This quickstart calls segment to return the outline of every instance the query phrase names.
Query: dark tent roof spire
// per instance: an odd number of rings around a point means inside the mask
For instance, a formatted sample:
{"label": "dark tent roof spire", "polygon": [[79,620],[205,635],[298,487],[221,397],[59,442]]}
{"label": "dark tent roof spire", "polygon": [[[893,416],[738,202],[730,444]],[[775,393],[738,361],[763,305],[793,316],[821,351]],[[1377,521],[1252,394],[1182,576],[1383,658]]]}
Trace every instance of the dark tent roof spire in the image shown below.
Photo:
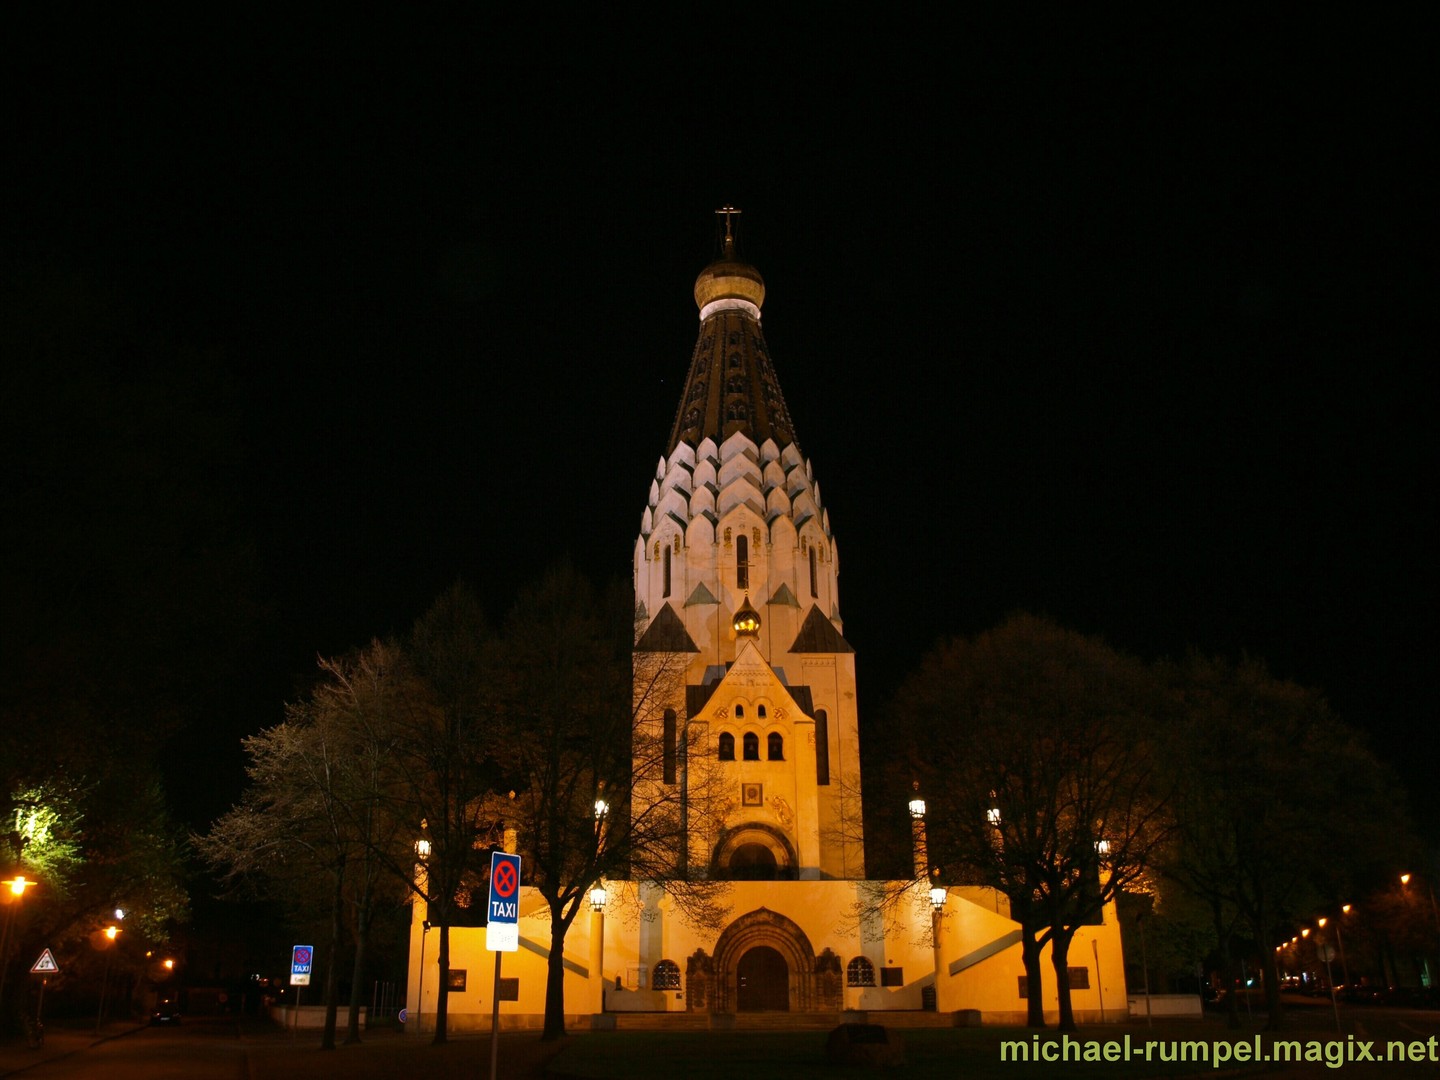
{"label": "dark tent roof spire", "polygon": [[793,426],[772,367],[760,324],[766,284],[758,271],[736,254],[733,218],[742,211],[727,205],[714,212],[726,222],[721,255],[698,274],[693,291],[702,322],[666,453],[682,441],[696,448],[707,436],[719,444],[737,431],[743,431],[758,445],[771,438],[782,448],[795,442]]}

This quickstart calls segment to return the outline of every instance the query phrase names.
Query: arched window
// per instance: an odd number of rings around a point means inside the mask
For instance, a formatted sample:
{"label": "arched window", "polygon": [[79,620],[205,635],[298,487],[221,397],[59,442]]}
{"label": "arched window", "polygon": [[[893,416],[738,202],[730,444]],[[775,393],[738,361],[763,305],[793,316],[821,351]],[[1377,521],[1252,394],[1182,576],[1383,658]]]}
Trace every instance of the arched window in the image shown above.
{"label": "arched window", "polygon": [[744,705],[737,703],[734,707],[734,714],[736,718],[744,718],[745,714]]}
{"label": "arched window", "polygon": [[667,545],[664,550],[663,555],[663,587],[662,596],[669,597],[671,593],[671,563],[672,557],[671,548]]}
{"label": "arched window", "polygon": [[818,597],[818,583],[816,549],[812,547],[809,551],[809,563],[810,589],[812,598]]}
{"label": "arched window", "polygon": [[677,718],[675,710],[667,709],[664,714],[663,721],[663,782],[667,784],[674,784],[676,780],[677,734]]}
{"label": "arched window", "polygon": [[736,540],[737,588],[742,589],[748,589],[749,585],[748,578],[748,550],[749,540],[743,533]]}
{"label": "arched window", "polygon": [[817,785],[824,786],[830,784],[829,738],[828,733],[828,714],[824,709],[815,711],[816,771]]}
{"label": "arched window", "polygon": [[735,761],[735,740],[733,735],[729,733],[723,733],[719,735],[717,755],[719,760],[724,761]]}
{"label": "arched window", "polygon": [[743,759],[749,761],[756,761],[760,760],[759,749],[759,739],[757,734],[753,733],[746,733],[743,737]]}
{"label": "arched window", "polygon": [[849,962],[847,969],[847,986],[869,987],[875,986],[874,966],[866,956],[857,956]]}
{"label": "arched window", "polygon": [[658,962],[653,969],[651,985],[654,990],[679,990],[681,986],[681,974],[678,965],[673,961],[666,959]]}
{"label": "arched window", "polygon": [[767,717],[767,710],[765,704],[760,704],[757,708],[757,713],[759,718],[763,719]]}
{"label": "arched window", "polygon": [[778,733],[770,733],[767,738],[767,754],[768,760],[775,761],[780,761],[784,760],[783,749],[783,737]]}

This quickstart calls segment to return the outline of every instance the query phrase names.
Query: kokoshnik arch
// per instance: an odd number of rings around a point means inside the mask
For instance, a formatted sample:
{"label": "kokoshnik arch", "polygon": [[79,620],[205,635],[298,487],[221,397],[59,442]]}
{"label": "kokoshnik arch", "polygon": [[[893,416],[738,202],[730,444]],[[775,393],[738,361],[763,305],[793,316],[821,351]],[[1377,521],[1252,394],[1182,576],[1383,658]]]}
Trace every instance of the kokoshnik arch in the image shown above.
{"label": "kokoshnik arch", "polygon": [[[720,928],[698,929],[680,917],[662,882],[612,888],[606,913],[576,920],[565,943],[567,1025],[587,1025],[598,1014],[840,1013],[845,1010],[916,1014],[966,1012],[990,1022],[1024,1022],[1026,1002],[1018,932],[1004,897],[990,889],[951,885],[938,918],[923,879],[883,912],[873,902],[883,892],[904,892],[904,884],[866,881],[855,653],[844,637],[840,611],[838,547],[813,466],[804,455],[760,325],[766,286],[759,272],[739,256],[728,208],[721,252],[694,281],[700,328],[666,447],[651,479],[632,558],[638,621],[637,680],[661,663],[683,670],[671,696],[646,714],[664,748],[662,768],[636,757],[634,800],[663,799],[695,804],[675,865],[687,877],[727,879],[729,912]],[[1069,954],[1091,970],[1071,981],[1077,1019],[1126,1009],[1119,926],[1112,906],[1101,925],[1081,929]],[[544,903],[522,888],[519,952],[505,957],[505,974],[519,977],[519,999],[499,1006],[505,1026],[541,1025],[550,934]],[[455,1030],[489,1028],[492,955],[485,951],[483,929],[453,928],[451,968],[469,971],[469,990],[449,996],[449,1024]],[[428,1030],[440,974],[423,948],[425,907],[417,901],[412,918],[407,1030]],[[903,573],[928,573],[912,562]],[[876,511],[903,515],[899,505]]]}

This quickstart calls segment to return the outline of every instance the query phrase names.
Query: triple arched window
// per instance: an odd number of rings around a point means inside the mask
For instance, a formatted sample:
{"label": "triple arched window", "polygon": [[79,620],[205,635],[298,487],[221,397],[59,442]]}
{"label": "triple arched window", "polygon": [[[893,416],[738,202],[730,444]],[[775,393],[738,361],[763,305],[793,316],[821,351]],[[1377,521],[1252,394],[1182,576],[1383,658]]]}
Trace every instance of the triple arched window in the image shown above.
{"label": "triple arched window", "polygon": [[[761,761],[761,745],[760,736],[754,732],[746,732],[741,737],[742,761]],[[717,758],[721,761],[736,761],[736,740],[734,735],[728,732],[722,732],[717,739]],[[766,736],[765,744],[766,754],[765,759],[771,761],[784,761],[784,736],[777,732],[772,732]]]}

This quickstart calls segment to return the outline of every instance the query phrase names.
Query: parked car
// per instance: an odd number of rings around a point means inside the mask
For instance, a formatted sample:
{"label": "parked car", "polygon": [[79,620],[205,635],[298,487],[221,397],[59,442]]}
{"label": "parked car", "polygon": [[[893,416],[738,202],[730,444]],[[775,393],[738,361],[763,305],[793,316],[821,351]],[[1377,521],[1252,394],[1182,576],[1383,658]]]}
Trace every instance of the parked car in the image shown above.
{"label": "parked car", "polygon": [[151,1017],[151,1025],[166,1024],[178,1024],[181,1018],[178,994],[163,994],[158,996]]}

